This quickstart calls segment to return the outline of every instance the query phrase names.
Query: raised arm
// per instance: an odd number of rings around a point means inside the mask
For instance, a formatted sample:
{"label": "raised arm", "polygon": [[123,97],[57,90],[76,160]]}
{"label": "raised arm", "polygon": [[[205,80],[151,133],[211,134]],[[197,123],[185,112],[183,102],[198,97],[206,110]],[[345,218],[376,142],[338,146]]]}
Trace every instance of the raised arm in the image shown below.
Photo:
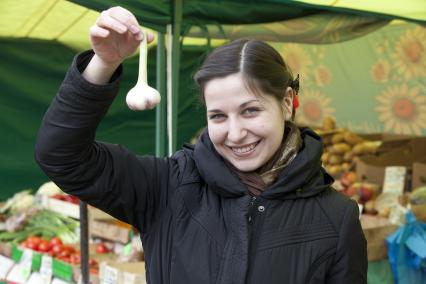
{"label": "raised arm", "polygon": [[120,146],[94,141],[96,129],[118,92],[119,80],[122,70],[119,66],[124,59],[135,51],[142,35],[132,14],[120,7],[116,7],[102,13],[96,24],[90,30],[93,51],[88,51],[76,56],[57,94],[45,115],[38,133],[35,149],[35,159],[50,179],[65,191],[79,197],[83,200],[140,229],[147,230],[167,200],[168,184],[172,166],[169,159],[160,159],[136,156]]}

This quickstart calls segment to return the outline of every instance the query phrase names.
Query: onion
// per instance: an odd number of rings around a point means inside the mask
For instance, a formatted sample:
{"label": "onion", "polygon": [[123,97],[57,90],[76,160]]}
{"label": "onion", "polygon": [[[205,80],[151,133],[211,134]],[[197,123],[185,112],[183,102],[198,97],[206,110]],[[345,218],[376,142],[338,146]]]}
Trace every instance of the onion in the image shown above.
{"label": "onion", "polygon": [[131,110],[138,111],[154,108],[160,101],[161,97],[158,91],[152,87],[148,86],[147,79],[147,55],[148,51],[147,44],[147,36],[145,32],[143,32],[143,39],[140,44],[139,69],[138,80],[136,84],[127,94],[126,98],[126,102],[128,106]]}

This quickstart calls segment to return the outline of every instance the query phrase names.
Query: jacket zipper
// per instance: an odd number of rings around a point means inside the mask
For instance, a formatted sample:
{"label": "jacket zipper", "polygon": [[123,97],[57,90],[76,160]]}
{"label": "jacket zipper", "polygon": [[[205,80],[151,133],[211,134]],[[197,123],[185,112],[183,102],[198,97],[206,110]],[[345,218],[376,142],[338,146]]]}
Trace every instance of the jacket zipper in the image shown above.
{"label": "jacket zipper", "polygon": [[[252,196],[249,204],[248,215],[248,222],[250,226],[252,222],[252,216],[253,212],[254,204],[256,200],[256,197],[254,196]],[[251,225],[250,228],[251,230]]]}
{"label": "jacket zipper", "polygon": [[[252,260],[251,257],[254,251],[254,245],[256,233],[253,229],[253,214],[255,207],[255,203],[258,197],[254,196],[252,196],[249,204],[248,217],[249,234],[248,236],[249,240],[248,253],[248,259],[247,268],[250,269]],[[246,281],[244,282],[248,283],[249,280],[250,282],[252,271],[248,271],[246,275]]]}

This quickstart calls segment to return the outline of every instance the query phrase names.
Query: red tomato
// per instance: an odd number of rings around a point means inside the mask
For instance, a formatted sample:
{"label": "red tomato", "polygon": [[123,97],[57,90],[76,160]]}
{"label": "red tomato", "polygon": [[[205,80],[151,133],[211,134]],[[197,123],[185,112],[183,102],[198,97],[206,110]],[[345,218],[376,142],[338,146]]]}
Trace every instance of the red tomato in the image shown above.
{"label": "red tomato", "polygon": [[104,243],[99,243],[96,247],[96,253],[102,254],[109,253],[109,249],[107,247]]}
{"label": "red tomato", "polygon": [[70,260],[71,264],[79,264],[80,262],[80,256],[76,254],[72,254],[70,257]]}
{"label": "red tomato", "polygon": [[42,239],[36,236],[31,236],[27,238],[27,242],[30,243],[32,243],[38,246]]}
{"label": "red tomato", "polygon": [[43,252],[41,253],[45,253],[47,252],[51,249],[51,245],[50,245],[49,241],[45,240],[42,240],[39,245],[38,247],[38,251]]}
{"label": "red tomato", "polygon": [[38,244],[36,244],[38,243],[28,242],[26,247],[32,250],[33,250],[37,251],[38,249]]}
{"label": "red tomato", "polygon": [[54,245],[51,250],[55,255],[59,255],[61,253],[62,249],[62,245]]}
{"label": "red tomato", "polygon": [[63,244],[62,240],[58,237],[54,237],[48,242],[53,246],[57,245],[61,245]]}

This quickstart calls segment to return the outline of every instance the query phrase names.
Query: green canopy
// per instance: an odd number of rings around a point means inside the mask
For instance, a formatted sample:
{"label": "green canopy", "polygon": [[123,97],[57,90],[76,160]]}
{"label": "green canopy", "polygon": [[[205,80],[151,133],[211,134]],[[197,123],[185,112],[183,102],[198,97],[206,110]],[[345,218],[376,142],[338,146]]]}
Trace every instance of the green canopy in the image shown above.
{"label": "green canopy", "polygon": [[[419,115],[413,124],[391,124],[394,120],[389,118],[394,110],[405,117],[414,113],[415,107],[425,114],[426,42],[425,32],[426,6],[423,0],[401,1],[295,1],[273,0],[256,1],[250,0],[205,1],[183,0],[181,34],[191,38],[188,42],[185,37],[179,68],[181,76],[176,114],[177,146],[189,140],[204,123],[203,110],[197,103],[196,90],[190,79],[209,46],[192,46],[195,38],[227,40],[248,35],[269,41],[288,59],[294,70],[302,74],[302,107],[297,115],[305,122],[312,123],[327,114],[334,115],[348,127],[357,131],[386,131],[414,133],[424,135],[426,131],[425,115]],[[88,30],[99,15],[99,11],[118,4],[129,9],[138,17],[141,24],[162,32],[176,20],[173,4],[180,1],[148,0],[115,1],[111,0],[66,1],[62,0],[1,0],[0,5],[0,44],[2,51],[0,69],[1,102],[0,127],[2,134],[0,157],[0,200],[25,187],[34,187],[47,179],[33,161],[33,148],[36,132],[42,115],[58,87],[76,50],[89,49]],[[135,84],[138,58],[127,60],[120,94],[99,129],[98,138],[115,143],[122,143],[138,154],[153,154],[155,145],[155,112],[130,113],[124,103],[125,92]],[[155,52],[150,52],[150,83],[155,87]],[[348,111],[347,104],[357,101]],[[402,93],[409,94],[404,98],[397,97]],[[405,20],[399,24],[391,19]]]}

